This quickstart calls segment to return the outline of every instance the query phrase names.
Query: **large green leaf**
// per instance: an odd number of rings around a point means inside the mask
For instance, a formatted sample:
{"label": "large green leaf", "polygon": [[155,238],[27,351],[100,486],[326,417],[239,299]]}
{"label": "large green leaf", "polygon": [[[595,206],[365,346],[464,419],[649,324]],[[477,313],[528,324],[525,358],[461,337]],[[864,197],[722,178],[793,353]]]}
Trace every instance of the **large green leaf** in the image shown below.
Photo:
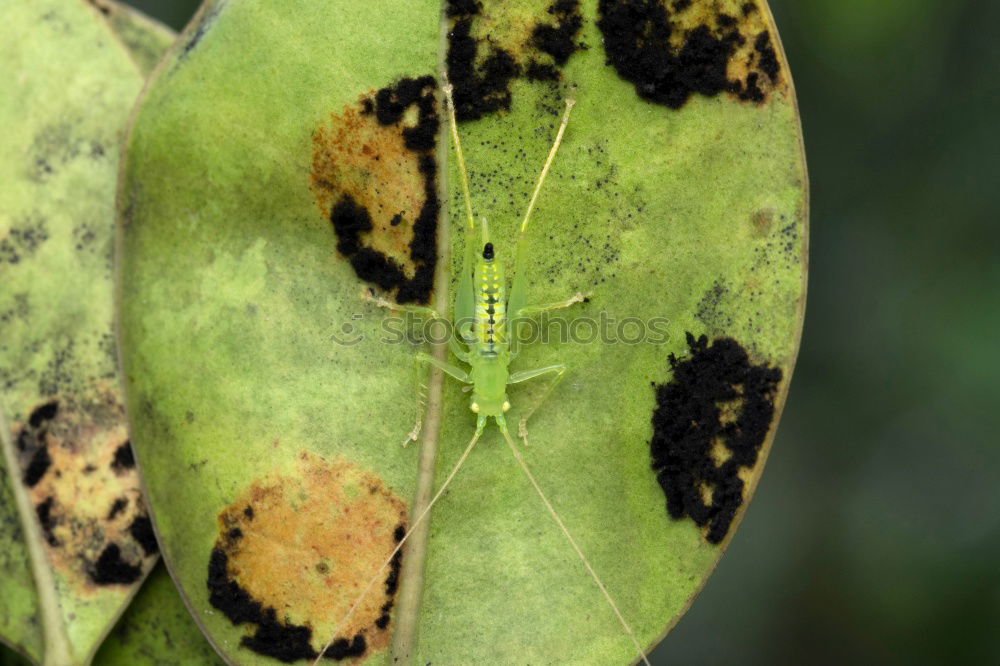
{"label": "large green leaf", "polygon": [[6,2],[0,10],[0,78],[5,84],[0,113],[4,129],[0,149],[0,348],[2,469],[0,515],[0,637],[37,661],[60,665],[86,663],[152,563],[156,548],[131,458],[116,371],[112,298],[112,259],[115,185],[124,126],[143,78],[101,14],[127,30],[146,58],[163,43],[164,31],[137,17],[115,21],[112,13],[125,11],[75,0],[18,1]]}
{"label": "large green leaf", "polygon": [[[532,221],[527,272],[531,303],[553,302],[583,291],[590,301],[563,312],[577,337],[527,344],[512,371],[565,362],[570,373],[532,418],[526,459],[644,647],[654,644],[684,611],[719,558],[759,477],[791,376],[804,304],[806,179],[793,89],[774,26],[764,2],[465,2],[347,2],[231,0],[207,3],[144,95],[131,130],[120,205],[122,347],[135,445],[166,556],[198,620],[229,660],[260,664],[313,657],[332,636],[336,657],[363,654],[381,663],[615,663],[634,659],[636,650],[495,431],[490,429],[422,529],[345,624],[344,615],[458,458],[476,423],[461,385],[432,372],[420,446],[401,448],[416,403],[412,344],[384,341],[399,324],[361,297],[361,291],[447,310],[466,241],[456,162],[434,118],[442,109],[438,82],[446,66],[454,83],[476,214],[487,216],[500,261],[511,263],[515,229],[552,141],[565,96],[576,97],[575,112]],[[542,394],[543,380],[510,389],[513,423]],[[612,331],[587,342],[587,320]]]}

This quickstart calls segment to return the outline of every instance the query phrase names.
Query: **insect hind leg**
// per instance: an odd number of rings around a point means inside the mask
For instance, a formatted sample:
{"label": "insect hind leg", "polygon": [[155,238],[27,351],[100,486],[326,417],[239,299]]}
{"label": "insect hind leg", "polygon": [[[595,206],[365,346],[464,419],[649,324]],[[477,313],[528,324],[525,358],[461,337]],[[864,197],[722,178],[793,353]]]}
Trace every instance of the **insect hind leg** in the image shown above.
{"label": "insect hind leg", "polygon": [[425,377],[422,371],[424,365],[431,365],[438,368],[450,376],[466,384],[470,384],[471,380],[468,374],[459,367],[440,360],[424,352],[418,352],[414,360],[414,369],[416,376],[417,392],[416,390],[417,399],[415,424],[402,443],[403,448],[407,446],[410,442],[418,440],[423,424],[423,415],[426,404],[426,396],[427,386],[424,382]]}
{"label": "insect hind leg", "polygon": [[557,364],[549,366],[513,373],[508,377],[508,384],[520,383],[543,375],[555,373],[555,377],[548,385],[540,397],[524,415],[519,420],[518,434],[526,447],[528,443],[527,421],[549,396],[566,373],[568,367],[564,364]]}

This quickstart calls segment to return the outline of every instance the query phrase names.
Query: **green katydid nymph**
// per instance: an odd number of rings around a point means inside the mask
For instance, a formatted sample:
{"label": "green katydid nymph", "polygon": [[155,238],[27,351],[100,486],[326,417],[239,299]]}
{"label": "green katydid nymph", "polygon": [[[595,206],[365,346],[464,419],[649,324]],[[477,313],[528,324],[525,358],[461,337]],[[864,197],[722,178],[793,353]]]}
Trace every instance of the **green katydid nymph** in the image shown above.
{"label": "green katydid nymph", "polygon": [[[453,332],[448,341],[450,351],[468,370],[423,352],[417,353],[415,363],[418,369],[429,364],[466,385],[471,393],[469,408],[477,417],[473,436],[445,481],[362,591],[339,624],[345,624],[368,592],[444,492],[481,437],[489,420],[493,419],[522,470],[602,594],[644,663],[649,664],[645,653],[612,597],[538,484],[512,438],[505,415],[511,406],[507,393],[508,386],[548,375],[553,376],[539,398],[519,420],[518,435],[527,444],[528,439],[527,422],[539,405],[543,403],[568,370],[564,363],[510,373],[509,366],[517,356],[518,326],[526,317],[588,301],[585,296],[578,293],[562,301],[540,305],[529,305],[524,267],[528,259],[527,232],[532,211],[566,131],[574,100],[568,99],[556,137],[539,176],[518,232],[515,253],[516,272],[508,295],[503,253],[492,242],[485,219],[480,226],[481,242],[475,243],[470,236],[476,232],[467,173],[457,128],[451,85],[446,82],[443,89],[447,103],[450,130],[459,168],[469,235],[453,308]],[[383,307],[440,320],[440,312],[430,307],[398,304],[366,294],[365,298]],[[403,442],[403,447],[418,438],[422,429],[423,397],[418,390],[416,423]],[[315,666],[334,642],[332,638],[315,659]]]}

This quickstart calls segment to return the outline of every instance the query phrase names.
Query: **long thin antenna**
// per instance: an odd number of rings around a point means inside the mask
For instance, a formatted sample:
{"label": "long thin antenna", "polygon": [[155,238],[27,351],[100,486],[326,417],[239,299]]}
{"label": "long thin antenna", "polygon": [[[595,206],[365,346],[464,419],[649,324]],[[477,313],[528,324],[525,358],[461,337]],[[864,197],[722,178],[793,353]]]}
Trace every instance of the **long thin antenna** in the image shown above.
{"label": "long thin antenna", "polygon": [[519,231],[523,234],[526,230],[530,216],[543,183],[560,145],[567,125],[572,108],[575,103],[575,99],[569,98],[566,101],[566,108],[556,138],[545,163],[531,198]]}
{"label": "long thin antenna", "polygon": [[444,492],[479,440],[483,430],[484,418],[477,425],[477,429],[474,435],[452,470],[430,502],[409,528],[375,574],[369,581],[345,615],[335,628],[330,639],[319,653],[311,666],[318,666],[320,661],[336,639],[337,634],[340,628],[345,626],[361,602],[370,590],[376,581],[380,579],[385,570],[403,546],[416,527],[421,523]]}
{"label": "long thin antenna", "polygon": [[453,100],[453,87],[445,78],[445,82],[442,88],[445,94],[449,119],[449,123],[461,174],[463,193],[469,227],[470,231],[474,229],[474,223],[468,178],[466,167],[458,133]]}
{"label": "long thin antenna", "polygon": [[510,436],[507,428],[503,426],[501,430],[515,458],[544,504],[553,519],[557,524],[579,557],[611,607],[625,631],[635,646],[642,661],[648,666],[650,665],[645,653],[609,592],[556,512],[535,479]]}

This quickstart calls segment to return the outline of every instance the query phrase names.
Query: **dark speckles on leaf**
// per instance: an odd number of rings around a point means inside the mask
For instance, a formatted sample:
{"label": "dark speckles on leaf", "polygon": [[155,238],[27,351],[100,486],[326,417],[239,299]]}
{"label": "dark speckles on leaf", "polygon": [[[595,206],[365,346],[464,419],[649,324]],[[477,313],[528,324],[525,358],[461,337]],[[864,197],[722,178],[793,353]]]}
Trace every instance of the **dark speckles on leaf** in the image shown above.
{"label": "dark speckles on leaf", "polygon": [[44,183],[71,162],[79,158],[94,160],[103,160],[106,154],[105,148],[101,142],[92,138],[80,136],[78,126],[80,120],[70,117],[59,122],[44,126],[34,137],[27,154],[26,174],[29,179],[37,183]]}
{"label": "dark speckles on leaf", "polygon": [[696,305],[695,315],[713,335],[720,335],[731,329],[734,323],[730,311],[726,306],[724,299],[730,295],[730,289],[724,285],[721,281],[717,280],[705,293]]}
{"label": "dark speckles on leaf", "polygon": [[676,519],[688,516],[698,525],[707,528],[706,539],[715,545],[724,539],[743,500],[744,484],[739,472],[754,467],[774,417],[774,401],[783,375],[780,369],[752,363],[741,345],[731,338],[719,338],[709,344],[706,335],[696,339],[688,333],[690,356],[682,360],[670,355],[673,377],[668,383],[656,386],[657,406],[653,414],[652,465],[666,496],[668,514]]}
{"label": "dark speckles on leaf", "polygon": [[76,341],[73,337],[64,341],[62,345],[51,343],[51,354],[49,359],[38,378],[37,391],[39,395],[54,395],[72,391],[80,370],[80,360],[76,352]]}
{"label": "dark speckles on leaf", "polygon": [[14,224],[7,233],[0,241],[0,263],[6,263],[15,264],[28,257],[32,256],[41,245],[50,238],[44,220],[36,217],[29,217]]}
{"label": "dark speckles on leaf", "polygon": [[92,249],[98,239],[98,235],[96,230],[91,224],[83,223],[73,229],[73,236],[74,248],[79,251]]}

